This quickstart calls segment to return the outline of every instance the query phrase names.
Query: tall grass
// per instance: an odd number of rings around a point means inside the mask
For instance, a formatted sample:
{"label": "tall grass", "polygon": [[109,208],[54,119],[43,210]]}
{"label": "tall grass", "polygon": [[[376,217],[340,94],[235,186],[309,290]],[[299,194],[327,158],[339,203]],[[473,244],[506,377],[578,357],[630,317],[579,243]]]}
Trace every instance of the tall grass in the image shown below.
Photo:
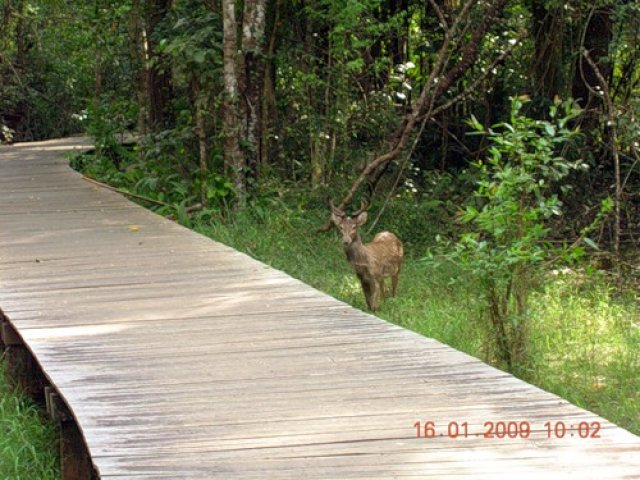
{"label": "tall grass", "polygon": [[[534,294],[532,301],[532,331],[529,348],[531,368],[522,372],[524,379],[597,413],[635,433],[640,435],[640,321],[637,298],[632,295],[623,298],[615,297],[604,279],[570,273],[565,275],[550,275],[544,288]],[[294,212],[274,207],[258,216],[249,213],[238,216],[234,222],[195,226],[196,230],[246,253],[360,309],[366,309],[366,304],[358,282],[342,252],[340,241],[335,233],[318,234],[317,229],[326,219],[325,212]],[[435,267],[420,260],[424,252],[416,245],[410,244],[400,280],[399,296],[386,301],[377,313],[379,317],[441,341],[477,357],[485,359],[485,340],[480,289],[469,282],[451,282],[453,278],[463,274],[452,267]]]}
{"label": "tall grass", "polygon": [[41,410],[22,393],[12,390],[6,379],[4,358],[0,357],[0,480],[56,480],[60,478],[57,445],[57,430],[42,414]]}

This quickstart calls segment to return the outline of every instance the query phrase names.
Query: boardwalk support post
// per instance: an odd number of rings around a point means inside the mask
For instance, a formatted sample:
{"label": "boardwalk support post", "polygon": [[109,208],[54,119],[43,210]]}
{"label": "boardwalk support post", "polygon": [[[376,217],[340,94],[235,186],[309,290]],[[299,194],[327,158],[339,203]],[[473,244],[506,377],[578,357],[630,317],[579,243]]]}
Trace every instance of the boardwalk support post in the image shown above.
{"label": "boardwalk support post", "polygon": [[[2,338],[2,334],[0,329],[0,357],[5,351],[6,347],[4,342]],[[5,316],[1,309],[0,310],[0,328],[1,330],[3,324],[7,321]]]}
{"label": "boardwalk support post", "polygon": [[60,447],[61,469],[61,476],[62,480],[97,480],[99,477],[93,465],[86,445],[84,439],[75,419],[71,414],[66,404],[57,392],[51,387],[47,387],[45,390],[47,410],[53,420],[59,424],[61,435]]}
{"label": "boardwalk support post", "polygon": [[20,389],[37,401],[46,406],[47,411],[53,420],[59,424],[60,436],[61,480],[95,480],[99,478],[94,468],[81,432],[74,418],[70,413],[65,403],[52,386],[49,386],[46,378],[37,362],[14,327],[0,312],[0,340],[6,360],[8,378],[14,386]]}
{"label": "boardwalk support post", "polygon": [[7,367],[7,375],[13,385],[26,393],[39,403],[43,403],[44,399],[44,387],[47,382],[38,364],[31,353],[26,347],[22,339],[10,322],[6,318],[2,318],[0,328],[0,334],[2,341]]}

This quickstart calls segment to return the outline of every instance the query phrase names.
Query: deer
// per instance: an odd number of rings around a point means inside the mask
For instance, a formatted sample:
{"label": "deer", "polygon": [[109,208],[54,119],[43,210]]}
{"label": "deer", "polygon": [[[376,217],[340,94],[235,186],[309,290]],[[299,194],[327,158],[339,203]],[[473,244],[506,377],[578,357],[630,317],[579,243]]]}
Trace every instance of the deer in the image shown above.
{"label": "deer", "polygon": [[357,229],[366,223],[368,203],[362,200],[361,207],[350,215],[346,214],[344,210],[335,207],[333,201],[329,198],[329,204],[331,211],[331,220],[341,233],[343,245],[346,257],[356,274],[360,282],[368,308],[374,313],[378,308],[380,298],[385,299],[385,278],[391,277],[392,287],[392,296],[397,296],[398,277],[401,270],[404,254],[403,245],[399,238],[391,232],[385,231],[376,234],[372,241],[364,244]]}

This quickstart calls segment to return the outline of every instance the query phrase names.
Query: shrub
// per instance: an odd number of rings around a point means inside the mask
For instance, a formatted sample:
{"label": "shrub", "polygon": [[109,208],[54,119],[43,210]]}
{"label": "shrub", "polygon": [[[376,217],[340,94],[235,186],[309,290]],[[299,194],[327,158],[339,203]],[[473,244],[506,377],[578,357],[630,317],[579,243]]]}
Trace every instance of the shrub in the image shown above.
{"label": "shrub", "polygon": [[459,215],[460,220],[471,230],[463,234],[446,257],[462,266],[479,285],[482,291],[490,355],[497,364],[510,370],[526,367],[528,334],[530,326],[528,302],[530,293],[544,270],[557,259],[566,257],[570,252],[556,248],[550,241],[550,219],[562,215],[562,203],[558,195],[570,188],[562,182],[573,169],[584,168],[582,161],[568,161],[563,154],[565,148],[578,131],[570,127],[570,120],[580,112],[574,103],[569,101],[552,106],[548,121],[531,119],[521,113],[526,98],[512,98],[510,121],[497,124],[487,130],[474,118],[469,122],[478,134],[487,134],[492,144],[487,158],[474,165],[477,172],[477,187],[466,207]]}

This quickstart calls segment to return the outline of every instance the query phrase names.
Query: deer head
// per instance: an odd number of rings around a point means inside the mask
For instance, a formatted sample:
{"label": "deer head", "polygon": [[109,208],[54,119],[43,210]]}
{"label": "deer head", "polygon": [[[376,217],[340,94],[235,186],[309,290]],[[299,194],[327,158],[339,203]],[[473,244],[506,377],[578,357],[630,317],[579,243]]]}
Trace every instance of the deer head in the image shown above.
{"label": "deer head", "polygon": [[345,247],[351,245],[358,237],[357,229],[367,221],[367,203],[363,200],[360,208],[349,216],[343,210],[336,207],[330,198],[329,203],[331,211],[331,220],[336,227],[340,230],[342,236],[342,240]]}

